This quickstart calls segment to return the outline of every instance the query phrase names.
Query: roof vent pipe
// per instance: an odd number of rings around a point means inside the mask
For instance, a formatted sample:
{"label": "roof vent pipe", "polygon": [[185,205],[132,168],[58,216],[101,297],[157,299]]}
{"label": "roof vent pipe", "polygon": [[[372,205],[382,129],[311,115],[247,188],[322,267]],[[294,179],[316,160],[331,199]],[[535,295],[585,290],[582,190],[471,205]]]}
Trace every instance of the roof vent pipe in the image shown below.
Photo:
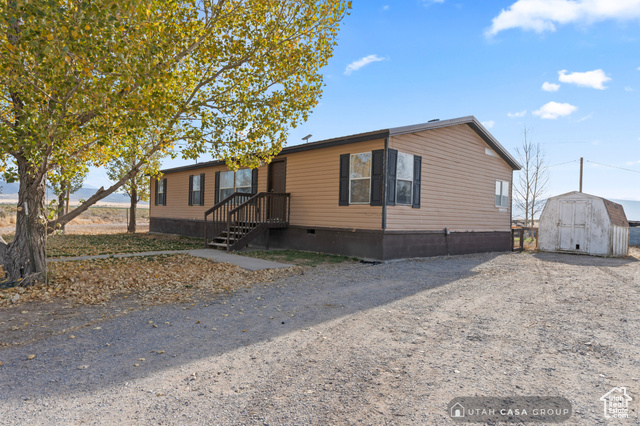
{"label": "roof vent pipe", "polygon": [[429,123],[434,122],[440,121],[440,119],[433,119],[428,121]]}

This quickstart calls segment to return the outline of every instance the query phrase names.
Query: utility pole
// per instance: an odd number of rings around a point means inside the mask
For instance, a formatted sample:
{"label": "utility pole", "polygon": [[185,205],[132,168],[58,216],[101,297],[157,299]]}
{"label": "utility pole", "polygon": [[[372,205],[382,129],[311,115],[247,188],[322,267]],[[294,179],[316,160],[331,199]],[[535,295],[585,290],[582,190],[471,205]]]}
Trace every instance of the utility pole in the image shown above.
{"label": "utility pole", "polygon": [[582,192],[583,186],[583,157],[580,157],[580,168],[579,187],[579,192]]}

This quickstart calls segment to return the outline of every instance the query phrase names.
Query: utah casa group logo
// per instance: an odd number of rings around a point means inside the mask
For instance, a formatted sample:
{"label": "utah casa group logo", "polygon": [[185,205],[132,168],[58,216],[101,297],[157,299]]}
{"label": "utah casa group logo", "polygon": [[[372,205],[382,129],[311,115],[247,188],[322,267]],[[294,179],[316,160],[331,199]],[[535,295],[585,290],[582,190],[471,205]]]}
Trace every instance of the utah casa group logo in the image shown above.
{"label": "utah casa group logo", "polygon": [[629,417],[629,403],[633,399],[627,393],[626,387],[615,387],[600,398],[604,406],[604,414],[605,418],[614,418],[625,419]]}
{"label": "utah casa group logo", "polygon": [[456,397],[448,403],[448,414],[451,419],[457,422],[474,423],[478,422],[491,424],[504,422],[513,423],[535,422],[540,423],[560,423],[569,419],[572,414],[572,407],[570,401],[561,397],[509,397],[505,398],[491,397]]}

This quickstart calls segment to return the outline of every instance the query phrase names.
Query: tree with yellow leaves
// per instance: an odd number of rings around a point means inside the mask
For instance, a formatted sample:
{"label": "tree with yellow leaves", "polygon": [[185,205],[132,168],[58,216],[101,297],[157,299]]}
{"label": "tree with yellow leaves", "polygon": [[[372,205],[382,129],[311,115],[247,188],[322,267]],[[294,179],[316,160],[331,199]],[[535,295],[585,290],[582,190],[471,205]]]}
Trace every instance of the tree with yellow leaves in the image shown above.
{"label": "tree with yellow leaves", "polygon": [[[175,155],[172,146],[180,140],[183,157],[194,158],[208,151],[233,166],[246,165],[254,167],[278,154],[289,130],[305,120],[323,92],[321,69],[332,55],[340,23],[350,5],[340,0],[8,0],[0,4],[0,167],[7,180],[19,181],[19,197],[15,239],[9,245],[0,240],[0,261],[11,280],[29,283],[45,269],[45,234],[79,215],[94,203],[117,190],[146,164],[146,159],[157,153]],[[45,213],[45,180],[52,169],[63,170],[70,176],[89,165],[102,166],[120,154],[122,145],[153,129],[153,144],[146,148],[142,158],[113,185],[101,188],[85,202],[60,218],[48,220]]]}

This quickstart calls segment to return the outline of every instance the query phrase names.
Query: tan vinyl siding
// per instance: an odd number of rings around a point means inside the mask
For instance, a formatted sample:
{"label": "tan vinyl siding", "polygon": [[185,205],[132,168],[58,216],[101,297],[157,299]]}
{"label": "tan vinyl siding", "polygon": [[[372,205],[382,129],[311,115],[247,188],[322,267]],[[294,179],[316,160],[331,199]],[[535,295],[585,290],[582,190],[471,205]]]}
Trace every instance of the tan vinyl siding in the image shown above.
{"label": "tan vinyl siding", "polygon": [[448,227],[451,231],[510,231],[510,210],[495,207],[495,180],[508,180],[510,193],[512,184],[512,169],[505,161],[498,157],[487,155],[484,150],[489,146],[467,125],[459,125],[450,127],[391,137],[388,145],[399,152],[422,156],[421,208],[417,209],[407,206],[387,206],[387,230],[441,230]]}
{"label": "tan vinyl siding", "polygon": [[[155,206],[155,182],[151,179],[150,213],[150,217],[184,219],[194,219],[203,220],[204,216],[204,212],[214,205],[215,197],[215,171],[228,171],[225,165],[211,167],[201,168],[165,174],[161,179],[167,178],[167,183],[166,206],[159,205]],[[205,186],[204,205],[188,206],[189,196],[189,175],[199,175],[205,173]],[[258,180],[258,184],[261,185],[262,174],[259,174]]]}
{"label": "tan vinyl siding", "polygon": [[314,227],[323,227],[361,229],[381,229],[382,219],[382,206],[374,207],[367,205],[360,205],[338,206],[340,154],[350,154],[361,153],[384,148],[384,139],[361,142],[326,148],[295,153],[286,155],[286,191],[291,194],[291,225]]}
{"label": "tan vinyl siding", "polygon": [[[340,154],[349,153],[361,153],[384,148],[384,139],[375,140],[289,154],[277,157],[278,159],[286,158],[286,192],[291,193],[291,213],[290,224],[299,226],[362,229],[381,229],[382,219],[382,206],[374,207],[367,205],[338,206]],[[151,185],[150,216],[161,218],[192,219],[203,220],[204,212],[214,205],[215,171],[227,171],[226,166],[222,165],[164,174],[167,181],[167,206],[155,206],[155,194],[154,181]],[[189,175],[195,175],[205,172],[205,206],[188,206]],[[258,192],[267,191],[268,166],[258,168]]]}

